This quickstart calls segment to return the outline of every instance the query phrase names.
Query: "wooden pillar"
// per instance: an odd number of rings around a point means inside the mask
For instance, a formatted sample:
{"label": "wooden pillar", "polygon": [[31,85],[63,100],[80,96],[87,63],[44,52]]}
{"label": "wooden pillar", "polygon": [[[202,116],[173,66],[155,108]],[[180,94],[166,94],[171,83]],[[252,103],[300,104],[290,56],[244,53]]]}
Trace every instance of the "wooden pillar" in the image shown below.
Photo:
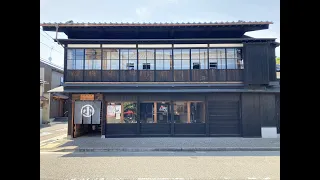
{"label": "wooden pillar", "polygon": [[68,136],[73,137],[73,104],[71,95],[70,94],[68,101],[67,99],[68,111]]}
{"label": "wooden pillar", "polygon": [[157,123],[157,102],[154,102],[154,108],[153,112],[154,110],[154,116],[153,114],[154,119],[154,123]]}
{"label": "wooden pillar", "polygon": [[170,106],[171,120],[171,136],[175,135],[174,134],[174,102],[172,101],[170,101]]}
{"label": "wooden pillar", "polygon": [[101,135],[102,139],[104,137],[105,139],[106,131],[105,132],[106,127],[105,129],[106,123],[106,107],[107,109],[106,105],[107,105],[105,101],[104,102],[104,98],[103,96],[101,108],[102,108],[102,114],[101,129]]}
{"label": "wooden pillar", "polygon": [[190,108],[191,103],[189,100],[187,103],[187,123],[191,123],[191,106]]}
{"label": "wooden pillar", "polygon": [[206,131],[206,136],[209,136],[210,134],[209,118],[208,103],[208,98],[206,94],[205,97],[205,104],[204,102],[205,106],[205,122],[206,128],[205,133]]}
{"label": "wooden pillar", "polygon": [[120,119],[120,123],[124,123],[124,109],[123,102],[121,102],[121,110]]}
{"label": "wooden pillar", "polygon": [[136,114],[137,128],[137,135],[140,135],[140,125],[141,127],[140,120],[140,103],[139,96],[137,96],[137,109],[136,107],[137,111]]}

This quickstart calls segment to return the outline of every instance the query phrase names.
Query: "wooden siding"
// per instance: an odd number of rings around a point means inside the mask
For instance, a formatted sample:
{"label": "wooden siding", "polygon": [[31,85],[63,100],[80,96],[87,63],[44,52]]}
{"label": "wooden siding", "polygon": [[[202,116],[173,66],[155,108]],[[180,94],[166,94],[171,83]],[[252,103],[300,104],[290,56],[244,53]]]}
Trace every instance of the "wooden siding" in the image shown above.
{"label": "wooden siding", "polygon": [[117,70],[102,70],[102,82],[119,82],[120,80],[119,71]]}
{"label": "wooden siding", "polygon": [[205,82],[209,81],[208,72],[210,70],[205,70],[193,69],[192,71],[191,69],[192,77],[192,81],[195,82]]}
{"label": "wooden siding", "polygon": [[113,124],[108,124],[107,122],[106,127],[106,135],[112,134],[113,135],[136,135],[137,133],[137,127],[136,129],[137,123],[129,123]]}
{"label": "wooden siding", "polygon": [[259,94],[260,98],[259,100],[260,102],[260,112],[261,126],[264,127],[275,127],[277,126],[276,115],[276,106],[275,108],[276,103],[275,98],[275,94]]}
{"label": "wooden siding", "polygon": [[185,124],[174,124],[174,134],[177,135],[182,135],[191,134],[195,135],[200,134],[204,135],[205,133],[205,123],[187,123]]}
{"label": "wooden siding", "polygon": [[87,82],[101,82],[101,72],[102,74],[101,70],[85,70],[84,73],[84,81]]}
{"label": "wooden siding", "polygon": [[186,82],[190,81],[190,70],[174,70],[174,82]]}
{"label": "wooden siding", "polygon": [[244,76],[245,84],[250,85],[264,85],[269,83],[269,68],[268,49],[268,44],[266,43],[246,43],[248,44],[244,44],[244,65],[245,71]]}
{"label": "wooden siding", "polygon": [[202,69],[200,70],[196,69],[194,70],[138,70],[76,70],[67,70],[66,75],[66,82],[191,82],[212,82],[239,81],[243,81],[244,77],[243,78],[244,69]]}
{"label": "wooden siding", "polygon": [[171,129],[171,124],[165,123],[166,124],[149,123],[143,123],[141,124],[140,125],[140,132],[142,135],[153,134],[158,135],[156,134],[170,135]]}
{"label": "wooden siding", "polygon": [[239,101],[208,101],[209,125],[209,131],[210,135],[232,135],[239,136],[240,134],[240,122],[239,105]]}
{"label": "wooden siding", "polygon": [[209,82],[220,82],[227,81],[227,76],[226,74],[227,70],[223,69],[209,69],[208,72],[208,76]]}
{"label": "wooden siding", "polygon": [[260,105],[259,98],[259,94],[255,93],[243,93],[241,99],[242,99],[241,104],[242,102],[242,133],[243,137],[261,137],[261,124],[259,106]]}
{"label": "wooden siding", "polygon": [[155,77],[154,75],[155,71],[151,70],[142,70],[140,71],[139,72],[139,81],[142,82],[153,82],[155,81],[154,77]]}
{"label": "wooden siding", "polygon": [[64,81],[69,82],[82,82],[84,79],[83,70],[67,70],[67,76],[66,74],[67,79]]}

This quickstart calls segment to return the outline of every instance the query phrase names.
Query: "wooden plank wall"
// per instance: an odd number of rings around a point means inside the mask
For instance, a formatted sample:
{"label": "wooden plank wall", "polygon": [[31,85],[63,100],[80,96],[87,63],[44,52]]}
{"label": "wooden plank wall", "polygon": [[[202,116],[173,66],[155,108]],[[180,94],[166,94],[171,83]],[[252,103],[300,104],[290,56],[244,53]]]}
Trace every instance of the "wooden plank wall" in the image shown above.
{"label": "wooden plank wall", "polygon": [[248,43],[244,44],[244,69],[245,71],[244,76],[244,80],[245,84],[250,85],[264,85],[269,83],[269,68],[268,49],[269,51],[268,43]]}

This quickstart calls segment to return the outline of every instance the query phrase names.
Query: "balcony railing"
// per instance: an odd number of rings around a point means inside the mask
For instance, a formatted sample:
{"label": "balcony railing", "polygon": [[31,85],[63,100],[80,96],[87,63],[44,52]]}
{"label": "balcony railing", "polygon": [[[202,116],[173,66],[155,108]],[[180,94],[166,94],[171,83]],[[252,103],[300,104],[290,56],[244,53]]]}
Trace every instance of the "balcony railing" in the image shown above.
{"label": "balcony railing", "polygon": [[65,82],[236,82],[243,81],[243,69],[193,69],[189,70],[66,70],[66,78]]}

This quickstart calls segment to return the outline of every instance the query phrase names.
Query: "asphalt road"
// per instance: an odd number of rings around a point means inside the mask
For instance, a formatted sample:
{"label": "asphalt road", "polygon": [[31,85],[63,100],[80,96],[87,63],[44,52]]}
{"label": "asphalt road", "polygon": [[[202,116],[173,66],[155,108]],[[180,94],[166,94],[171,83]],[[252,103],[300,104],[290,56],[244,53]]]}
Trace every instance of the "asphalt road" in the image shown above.
{"label": "asphalt road", "polygon": [[92,152],[60,153],[42,152],[40,155],[40,179],[71,179],[75,180],[81,179],[116,180],[129,180],[133,179],[144,180],[183,180],[192,179],[196,180],[225,179],[230,179],[234,180],[239,179],[261,179],[268,180],[280,179],[280,152],[271,151],[267,152],[255,151],[257,152]]}
{"label": "asphalt road", "polygon": [[40,143],[47,140],[60,136],[67,135],[67,122],[52,122],[50,126],[40,128]]}

